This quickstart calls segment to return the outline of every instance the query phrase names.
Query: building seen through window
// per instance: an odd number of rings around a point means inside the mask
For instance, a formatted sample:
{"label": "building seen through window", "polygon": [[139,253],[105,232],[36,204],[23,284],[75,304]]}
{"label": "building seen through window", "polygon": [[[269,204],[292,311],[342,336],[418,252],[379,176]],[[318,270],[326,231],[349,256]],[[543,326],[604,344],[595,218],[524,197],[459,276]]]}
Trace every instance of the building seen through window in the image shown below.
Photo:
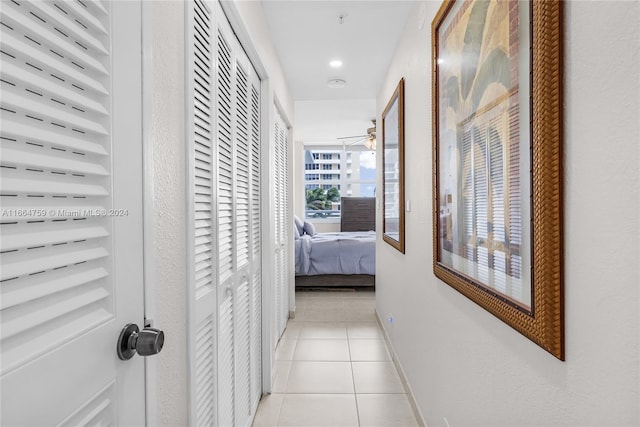
{"label": "building seen through window", "polygon": [[[304,164],[305,218],[340,218],[340,197],[375,197],[376,163],[376,152],[357,147],[349,147],[345,149],[341,147],[322,147],[306,146],[304,153]],[[317,170],[323,171],[318,175]]]}

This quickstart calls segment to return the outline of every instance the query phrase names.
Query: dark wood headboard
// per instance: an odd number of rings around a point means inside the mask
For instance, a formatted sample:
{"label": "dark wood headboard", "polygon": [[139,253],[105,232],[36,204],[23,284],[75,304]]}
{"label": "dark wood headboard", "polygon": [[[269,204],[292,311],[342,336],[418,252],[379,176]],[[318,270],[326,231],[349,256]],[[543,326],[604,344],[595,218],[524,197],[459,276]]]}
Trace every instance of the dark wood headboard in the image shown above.
{"label": "dark wood headboard", "polygon": [[341,197],[341,231],[364,231],[375,230],[375,197]]}

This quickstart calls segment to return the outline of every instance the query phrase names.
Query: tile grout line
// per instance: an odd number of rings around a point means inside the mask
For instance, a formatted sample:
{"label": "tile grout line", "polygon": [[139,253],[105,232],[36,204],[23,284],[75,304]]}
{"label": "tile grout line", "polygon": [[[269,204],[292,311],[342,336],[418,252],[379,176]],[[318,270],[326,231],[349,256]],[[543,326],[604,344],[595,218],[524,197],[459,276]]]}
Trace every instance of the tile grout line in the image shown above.
{"label": "tile grout line", "polygon": [[357,421],[359,426],[361,425],[360,418],[360,413],[358,405],[357,393],[355,381],[355,372],[354,372],[352,356],[351,352],[349,334],[348,329],[348,325],[346,328],[347,344],[349,351],[349,361],[351,370],[352,382],[354,393],[354,398],[356,413]]}

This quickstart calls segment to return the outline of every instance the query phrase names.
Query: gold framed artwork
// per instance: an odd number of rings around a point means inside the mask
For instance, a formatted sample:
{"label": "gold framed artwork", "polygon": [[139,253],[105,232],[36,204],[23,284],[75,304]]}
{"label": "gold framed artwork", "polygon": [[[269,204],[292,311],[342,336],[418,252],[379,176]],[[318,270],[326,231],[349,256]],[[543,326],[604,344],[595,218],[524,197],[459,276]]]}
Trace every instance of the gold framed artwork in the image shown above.
{"label": "gold framed artwork", "polygon": [[538,0],[525,1],[445,0],[432,23],[433,117],[433,199],[434,272],[436,276],[505,322],[559,359],[564,361],[563,262],[562,202],[563,2]]}
{"label": "gold framed artwork", "polygon": [[401,79],[382,114],[382,152],[383,174],[383,240],[401,252],[405,254],[405,228],[404,205],[405,201],[404,190],[404,79]]}

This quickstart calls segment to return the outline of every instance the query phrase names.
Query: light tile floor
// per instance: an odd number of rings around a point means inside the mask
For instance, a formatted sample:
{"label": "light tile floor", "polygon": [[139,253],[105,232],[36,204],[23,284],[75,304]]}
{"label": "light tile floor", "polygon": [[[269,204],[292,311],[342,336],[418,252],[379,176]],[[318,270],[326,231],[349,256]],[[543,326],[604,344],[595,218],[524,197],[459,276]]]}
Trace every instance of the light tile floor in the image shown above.
{"label": "light tile floor", "polygon": [[276,369],[272,395],[264,396],[260,404],[252,427],[306,427],[310,426],[337,427],[347,426],[360,427],[413,427],[418,425],[399,376],[392,362],[374,313],[375,298],[373,291],[359,290],[355,291],[297,291],[296,296],[296,317],[289,322],[276,351]]}

